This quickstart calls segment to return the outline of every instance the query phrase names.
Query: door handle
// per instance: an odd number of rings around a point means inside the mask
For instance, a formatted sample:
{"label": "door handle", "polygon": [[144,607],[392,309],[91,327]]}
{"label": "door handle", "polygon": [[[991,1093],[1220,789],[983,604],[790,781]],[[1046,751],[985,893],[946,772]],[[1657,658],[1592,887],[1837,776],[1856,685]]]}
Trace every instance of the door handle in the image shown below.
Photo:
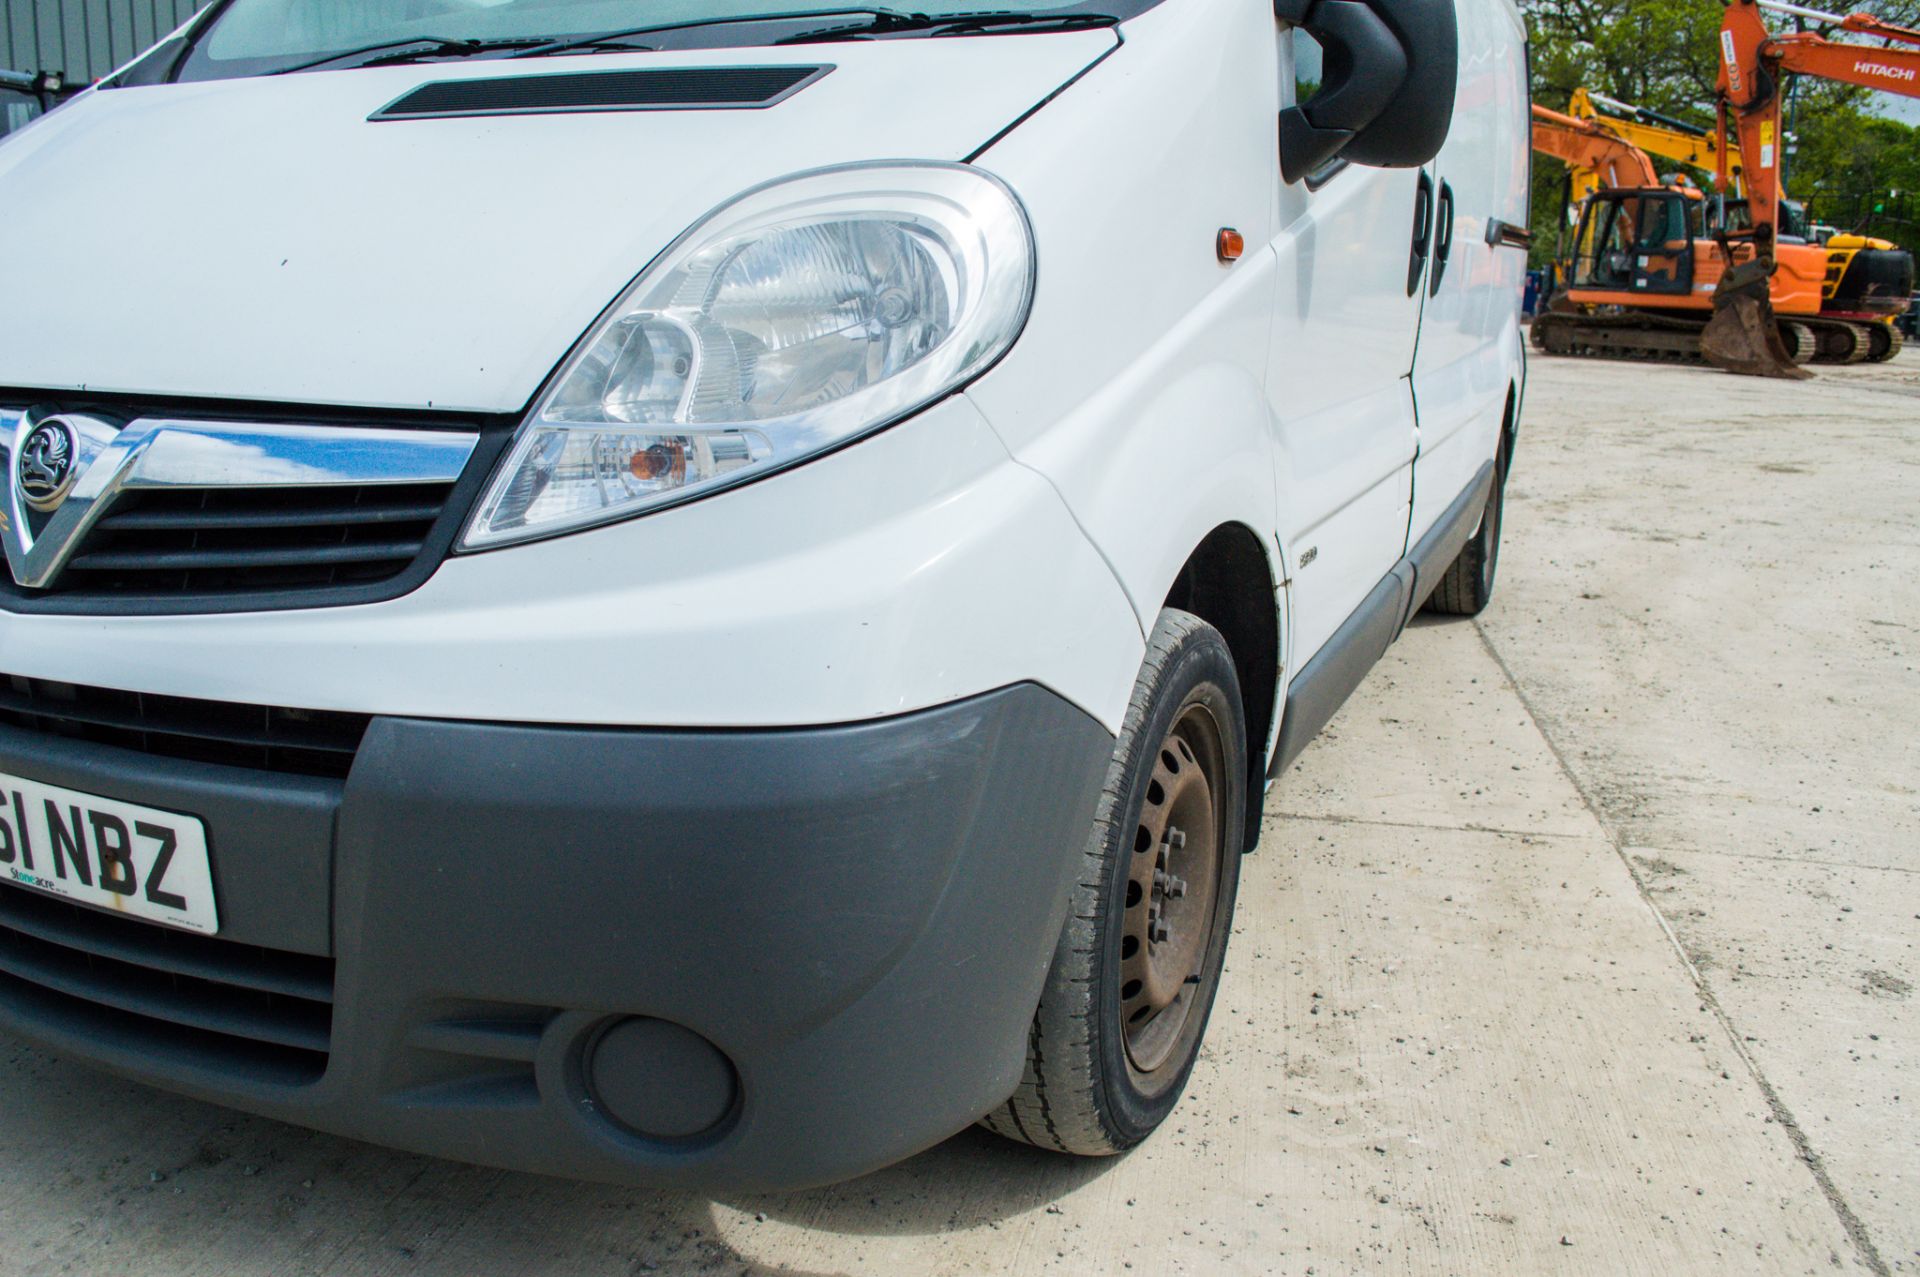
{"label": "door handle", "polygon": [[1454,229],[1454,197],[1449,183],[1443,181],[1440,186],[1438,201],[1438,242],[1434,250],[1434,262],[1429,284],[1429,296],[1437,295],[1449,261]]}
{"label": "door handle", "polygon": [[1497,248],[1506,247],[1530,250],[1533,235],[1529,229],[1494,217],[1487,222],[1485,240],[1489,247]]}
{"label": "door handle", "polygon": [[1410,297],[1417,294],[1432,242],[1434,190],[1431,178],[1423,169],[1418,176],[1412,243],[1405,294]]}

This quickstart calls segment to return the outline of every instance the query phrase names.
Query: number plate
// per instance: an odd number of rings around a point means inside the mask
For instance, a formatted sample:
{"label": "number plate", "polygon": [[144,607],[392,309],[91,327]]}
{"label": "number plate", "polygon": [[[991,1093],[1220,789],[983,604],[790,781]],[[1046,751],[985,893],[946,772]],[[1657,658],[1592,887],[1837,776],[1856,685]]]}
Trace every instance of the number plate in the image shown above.
{"label": "number plate", "polygon": [[204,824],[199,819],[69,790],[0,772],[0,880],[176,928],[211,935],[219,930]]}

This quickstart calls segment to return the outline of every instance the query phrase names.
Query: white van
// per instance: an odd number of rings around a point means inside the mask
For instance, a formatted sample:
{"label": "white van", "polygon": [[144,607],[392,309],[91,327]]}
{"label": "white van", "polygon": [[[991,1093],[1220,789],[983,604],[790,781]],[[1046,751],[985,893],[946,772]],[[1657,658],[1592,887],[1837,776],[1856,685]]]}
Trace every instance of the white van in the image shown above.
{"label": "white van", "polygon": [[999,0],[993,13],[927,0],[912,14],[764,0],[221,0],[146,58],[0,144],[0,429],[6,476],[0,618],[0,1025],[69,1058],[232,1107],[410,1150],[570,1176],[729,1190],[821,1184],[893,1162],[973,1124],[1071,1154],[1124,1151],[1166,1119],[1192,1070],[1220,976],[1242,856],[1258,842],[1262,796],[1420,607],[1472,615],[1490,596],[1522,387],[1528,100],[1523,26],[1510,0]]}

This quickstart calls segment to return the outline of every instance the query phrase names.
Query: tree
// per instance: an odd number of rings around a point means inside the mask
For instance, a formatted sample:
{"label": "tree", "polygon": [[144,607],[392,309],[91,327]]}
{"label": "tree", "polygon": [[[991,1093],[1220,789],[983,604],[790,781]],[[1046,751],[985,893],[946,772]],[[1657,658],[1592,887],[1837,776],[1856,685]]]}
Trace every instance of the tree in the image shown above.
{"label": "tree", "polygon": [[1800,109],[1799,139],[1790,176],[1795,195],[1808,203],[1810,217],[1847,230],[1863,230],[1913,246],[1920,245],[1920,130],[1897,121],[1866,114],[1857,104],[1842,102],[1822,108],[1818,128],[1809,129],[1804,99]]}

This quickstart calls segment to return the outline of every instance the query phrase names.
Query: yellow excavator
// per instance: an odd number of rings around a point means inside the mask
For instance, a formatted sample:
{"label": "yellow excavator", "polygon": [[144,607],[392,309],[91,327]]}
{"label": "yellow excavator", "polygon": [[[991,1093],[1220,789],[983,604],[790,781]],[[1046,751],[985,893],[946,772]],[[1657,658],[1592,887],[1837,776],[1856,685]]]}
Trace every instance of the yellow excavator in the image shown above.
{"label": "yellow excavator", "polygon": [[[1901,348],[1900,334],[1880,292],[1883,281],[1913,277],[1913,256],[1884,239],[1841,233],[1824,242],[1825,270],[1821,288],[1821,315],[1849,325],[1869,325],[1869,341],[1857,341],[1843,328],[1818,329],[1821,362],[1881,361],[1892,358]],[[1565,115],[1603,128],[1646,154],[1686,166],[1711,177],[1720,162],[1717,134],[1680,119],[1614,99],[1583,87],[1572,93]],[[1709,236],[1720,228],[1712,223],[1722,217],[1730,233],[1750,232],[1752,227],[1738,149],[1726,156],[1730,187],[1724,200],[1709,202]],[[1778,235],[1784,243],[1810,243],[1813,238],[1804,207],[1782,197],[1778,202]],[[1605,185],[1597,171],[1570,168],[1571,198],[1577,205]]]}
{"label": "yellow excavator", "polygon": [[[1568,117],[1599,124],[1632,146],[1652,156],[1687,166],[1708,177],[1714,172],[1717,161],[1717,143],[1708,130],[1645,108],[1633,106],[1582,87],[1572,91],[1565,113]],[[1580,202],[1600,188],[1597,172],[1571,171],[1573,200]],[[1738,189],[1738,172],[1735,168],[1736,195],[1744,193]]]}

